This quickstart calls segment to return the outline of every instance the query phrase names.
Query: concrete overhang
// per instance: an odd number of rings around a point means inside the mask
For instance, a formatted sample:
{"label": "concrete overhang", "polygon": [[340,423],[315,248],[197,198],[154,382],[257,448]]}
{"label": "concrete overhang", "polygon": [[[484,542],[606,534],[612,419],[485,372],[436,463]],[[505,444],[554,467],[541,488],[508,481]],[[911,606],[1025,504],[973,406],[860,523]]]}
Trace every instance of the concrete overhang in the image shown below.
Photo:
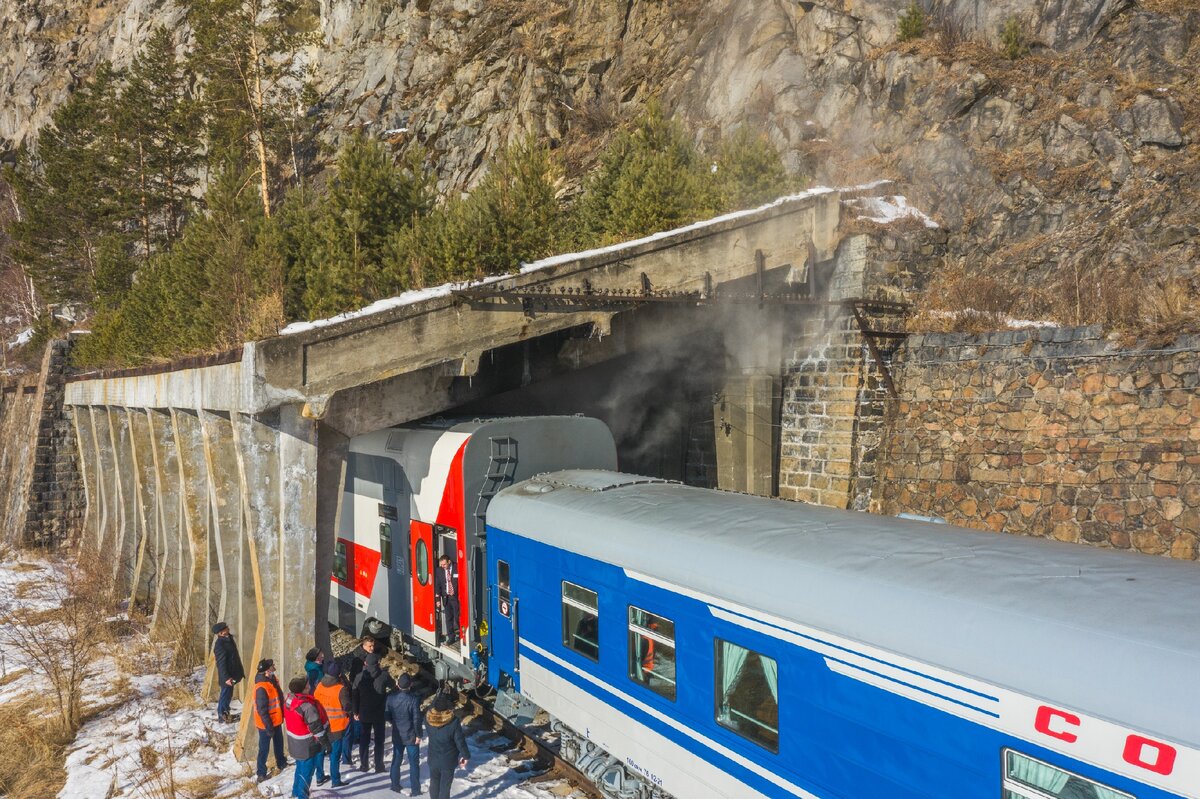
{"label": "concrete overhang", "polygon": [[[606,332],[614,312],[578,309],[534,314],[472,303],[451,291],[437,296],[315,325],[248,345],[243,363],[251,402],[250,412],[259,412],[283,403],[304,402],[310,416],[321,418],[334,394],[411,373],[441,369],[446,376],[471,376],[483,352],[589,323]],[[841,191],[833,189],[817,189],[750,210],[600,250],[556,257],[524,267],[519,274],[488,282],[489,287],[517,290],[538,286],[582,290],[586,282],[593,291],[628,289],[648,281],[656,291],[695,291],[752,276],[757,271],[756,252],[761,251],[771,269],[830,259],[837,244]]]}

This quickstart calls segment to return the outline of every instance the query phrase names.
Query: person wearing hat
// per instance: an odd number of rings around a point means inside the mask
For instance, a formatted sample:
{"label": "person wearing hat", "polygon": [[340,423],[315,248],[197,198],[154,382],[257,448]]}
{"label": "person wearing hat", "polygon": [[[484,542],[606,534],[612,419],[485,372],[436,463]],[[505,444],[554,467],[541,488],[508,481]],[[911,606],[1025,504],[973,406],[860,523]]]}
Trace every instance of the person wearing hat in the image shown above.
{"label": "person wearing hat", "polygon": [[233,694],[234,686],[245,678],[245,672],[235,641],[227,624],[222,621],[213,626],[212,631],[216,637],[213,649],[220,690],[217,707],[218,722],[231,723],[235,720],[229,711]]}
{"label": "person wearing hat", "polygon": [[430,799],[449,799],[455,767],[466,767],[470,755],[461,723],[454,713],[454,704],[448,696],[440,694],[435,700],[426,717],[427,758],[430,775]]}
{"label": "person wearing hat", "polygon": [[359,741],[361,771],[368,772],[371,764],[370,751],[372,737],[375,743],[374,768],[376,773],[384,773],[384,743],[386,696],[392,685],[391,677],[380,665],[378,654],[370,654],[365,659],[363,669],[354,680],[352,698],[354,716],[361,721],[362,729]]}
{"label": "person wearing hat", "polygon": [[284,708],[284,720],[289,752],[295,761],[292,795],[293,799],[309,799],[311,784],[315,774],[318,757],[323,751],[327,755],[331,750],[328,721],[324,710],[311,695],[306,694],[307,682],[304,676],[298,676],[289,681],[289,693]]}
{"label": "person wearing hat", "polygon": [[308,689],[310,693],[314,691],[324,675],[323,667],[325,656],[323,652],[315,646],[306,653],[305,671],[308,682]]}
{"label": "person wearing hat", "polygon": [[342,678],[340,664],[335,659],[324,665],[324,673],[313,693],[315,699],[324,708],[329,724],[331,748],[329,754],[329,776],[325,772],[325,753],[319,754],[317,764],[317,785],[323,785],[331,776],[333,787],[340,787],[347,783],[342,779],[340,771],[343,749],[346,743],[345,734],[349,723],[352,706],[350,688]]}
{"label": "person wearing hat", "polygon": [[254,719],[258,730],[257,781],[261,783],[267,778],[267,761],[270,748],[273,742],[277,769],[281,771],[288,765],[283,751],[283,692],[276,676],[276,668],[272,659],[262,659],[258,665],[254,683],[255,688],[253,697]]}
{"label": "person wearing hat", "polygon": [[393,760],[390,769],[390,788],[392,792],[401,793],[401,768],[406,754],[409,761],[409,787],[411,796],[420,795],[419,747],[423,731],[421,704],[419,697],[414,693],[414,682],[408,674],[401,674],[396,680],[396,691],[388,696],[386,704],[386,716],[391,725]]}

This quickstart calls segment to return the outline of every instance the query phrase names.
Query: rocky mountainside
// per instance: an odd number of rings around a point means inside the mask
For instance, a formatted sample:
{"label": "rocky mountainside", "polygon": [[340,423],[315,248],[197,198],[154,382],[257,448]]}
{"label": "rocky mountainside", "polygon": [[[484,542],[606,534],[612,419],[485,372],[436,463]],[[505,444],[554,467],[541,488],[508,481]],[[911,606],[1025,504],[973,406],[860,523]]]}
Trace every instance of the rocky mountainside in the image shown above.
{"label": "rocky mountainside", "polygon": [[[926,35],[903,44],[895,41],[902,3],[865,0],[319,0],[322,43],[309,52],[331,141],[361,127],[402,147],[417,140],[435,153],[443,190],[469,187],[503,145],[531,133],[553,140],[577,177],[616,124],[657,95],[704,140],[745,123],[767,130],[791,168],[818,183],[893,178],[913,201],[949,229],[960,304],[1008,303],[1013,311],[1078,323],[1121,312],[1133,287],[1190,279],[1200,258],[1200,157],[1196,140],[1200,101],[1193,83],[1200,67],[1200,1],[1186,0],[930,0]],[[0,0],[0,140],[9,148],[33,135],[71,87],[103,58],[125,64],[153,25],[179,26],[181,13],[166,0]]]}

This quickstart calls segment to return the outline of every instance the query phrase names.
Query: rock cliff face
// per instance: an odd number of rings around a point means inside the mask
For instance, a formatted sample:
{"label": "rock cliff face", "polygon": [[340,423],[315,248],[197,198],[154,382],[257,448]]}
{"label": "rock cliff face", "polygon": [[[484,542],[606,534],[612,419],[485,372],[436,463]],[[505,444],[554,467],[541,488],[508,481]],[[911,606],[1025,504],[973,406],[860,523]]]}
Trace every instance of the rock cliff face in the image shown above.
{"label": "rock cliff face", "polygon": [[[401,146],[419,140],[436,155],[443,190],[470,186],[500,147],[531,132],[551,139],[578,176],[614,124],[658,95],[706,140],[745,122],[767,130],[793,168],[818,182],[894,178],[911,198],[952,231],[950,254],[978,267],[999,269],[1030,286],[1028,310],[1080,317],[1101,272],[1144,279],[1140,272],[1189,275],[1199,256],[1200,162],[1195,141],[1200,102],[1189,83],[1200,65],[1200,2],[1184,0],[934,0],[926,37],[904,45],[894,43],[899,3],[877,0],[392,0],[318,0],[324,41],[311,51],[331,140],[362,127]],[[179,9],[162,0],[0,0],[0,138],[9,146],[30,137],[76,82],[104,58],[125,64],[153,24],[179,25]],[[1001,29],[1013,19],[1031,53],[1011,61],[996,51]]]}

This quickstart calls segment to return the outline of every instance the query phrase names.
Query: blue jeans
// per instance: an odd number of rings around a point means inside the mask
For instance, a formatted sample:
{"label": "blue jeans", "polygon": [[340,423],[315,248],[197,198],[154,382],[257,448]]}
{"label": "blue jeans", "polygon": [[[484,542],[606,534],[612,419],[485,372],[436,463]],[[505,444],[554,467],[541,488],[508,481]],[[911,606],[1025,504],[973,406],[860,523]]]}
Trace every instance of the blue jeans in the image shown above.
{"label": "blue jeans", "polygon": [[267,762],[271,744],[274,744],[276,764],[282,771],[286,766],[286,761],[283,751],[284,740],[282,728],[277,726],[273,731],[258,730],[257,776],[265,779],[267,772]]}
{"label": "blue jeans", "polygon": [[[336,786],[342,783],[340,772],[341,761],[345,740],[344,736],[332,741],[329,756],[329,775],[332,779],[332,783]],[[318,781],[322,781],[326,778],[325,765],[326,756],[323,751],[317,757],[316,773]]]}
{"label": "blue jeans", "polygon": [[230,705],[232,698],[234,686],[225,683],[221,683],[217,707],[218,720],[223,720],[224,716],[229,712]]}
{"label": "blue jeans", "polygon": [[296,760],[295,765],[295,774],[293,784],[292,794],[293,799],[308,799],[311,785],[319,756],[315,755],[305,760]]}
{"label": "blue jeans", "polygon": [[401,744],[394,732],[392,737],[393,749],[393,756],[390,771],[390,778],[391,788],[396,791],[401,790],[401,769],[403,761],[406,755],[409,761],[409,787],[412,794],[420,793],[419,747],[416,743]]}
{"label": "blue jeans", "polygon": [[360,721],[355,719],[351,719],[343,737],[344,743],[342,754],[343,763],[347,765],[352,765],[352,752],[360,737],[362,726]]}

